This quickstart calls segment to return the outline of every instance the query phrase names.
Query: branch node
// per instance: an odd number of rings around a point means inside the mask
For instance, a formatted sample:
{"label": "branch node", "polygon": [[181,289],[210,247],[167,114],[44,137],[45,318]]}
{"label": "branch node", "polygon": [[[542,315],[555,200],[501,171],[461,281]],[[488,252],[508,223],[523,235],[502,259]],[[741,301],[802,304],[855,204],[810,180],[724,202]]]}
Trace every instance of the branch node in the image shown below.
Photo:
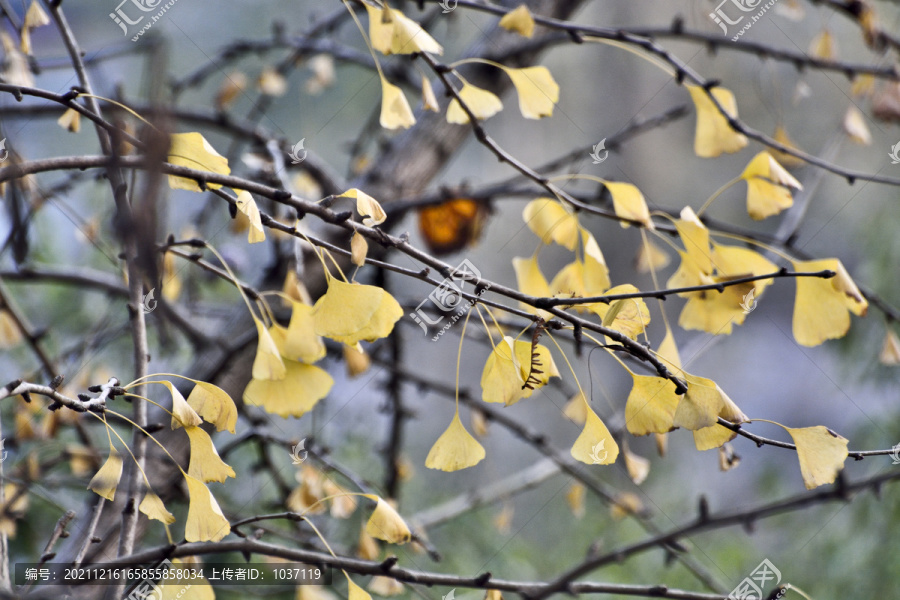
{"label": "branch node", "polygon": [[476,577],[473,581],[478,586],[483,586],[487,584],[491,580],[492,576],[492,572],[484,572]]}
{"label": "branch node", "polygon": [[386,558],[379,566],[379,568],[381,571],[386,573],[390,571],[399,561],[398,557],[393,555]]}

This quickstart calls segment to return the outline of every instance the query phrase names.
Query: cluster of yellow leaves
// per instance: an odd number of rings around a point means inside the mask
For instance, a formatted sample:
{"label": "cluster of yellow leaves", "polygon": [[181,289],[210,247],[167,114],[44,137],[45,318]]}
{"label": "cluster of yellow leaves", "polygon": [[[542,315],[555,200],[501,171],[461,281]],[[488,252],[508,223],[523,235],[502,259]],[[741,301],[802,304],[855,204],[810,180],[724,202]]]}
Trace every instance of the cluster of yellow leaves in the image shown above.
{"label": "cluster of yellow leaves", "polygon": [[[549,70],[542,66],[519,68],[508,67],[494,63],[489,63],[504,71],[510,78],[517,92],[520,112],[526,119],[539,119],[552,116],[554,106],[559,102],[559,87]],[[503,108],[502,102],[496,94],[472,84],[463,79],[463,84],[458,93],[460,99],[478,120],[484,120],[500,112]],[[449,123],[460,124],[469,123],[469,116],[455,97],[448,106],[446,118]]]}

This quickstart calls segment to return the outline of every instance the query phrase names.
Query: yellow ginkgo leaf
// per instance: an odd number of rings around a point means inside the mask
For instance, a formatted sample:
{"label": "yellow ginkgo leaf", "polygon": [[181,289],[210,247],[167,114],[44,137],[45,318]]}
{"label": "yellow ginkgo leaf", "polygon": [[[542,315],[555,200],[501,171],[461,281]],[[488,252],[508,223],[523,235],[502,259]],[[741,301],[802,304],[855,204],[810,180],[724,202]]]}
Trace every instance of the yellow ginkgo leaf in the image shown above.
{"label": "yellow ginkgo leaf", "polygon": [[848,440],[823,426],[815,426],[803,428],[792,428],[784,427],[791,436],[797,448],[797,452],[804,484],[808,490],[823,485],[833,483],[841,470],[848,455]]}
{"label": "yellow ginkgo leaf", "polygon": [[260,320],[254,316],[253,318],[256,325],[258,336],[258,345],[256,354],[252,368],[252,378],[260,380],[277,380],[285,378],[285,366],[278,348],[270,332]]}
{"label": "yellow ginkgo leaf", "polygon": [[373,48],[378,51],[386,55],[391,53],[391,43],[393,35],[393,21],[392,16],[393,12],[390,8],[381,9],[363,2],[369,17],[369,37]]}
{"label": "yellow ginkgo leaf", "polygon": [[355,583],[345,571],[344,572],[348,582],[348,600],[372,600],[371,595],[367,593],[364,589]]}
{"label": "yellow ginkgo leaf", "polygon": [[416,123],[416,121],[411,108],[401,88],[391,83],[383,77],[381,78],[382,90],[382,100],[380,118],[380,124],[383,128],[391,130],[400,128],[407,129]]}
{"label": "yellow ginkgo leaf", "polygon": [[327,337],[348,345],[354,345],[362,340],[371,341],[388,336],[393,329],[394,325],[403,315],[403,311],[398,302],[385,290],[376,286],[346,283],[330,277],[327,291],[316,303],[313,308],[313,315],[316,334]]}
{"label": "yellow ginkgo leaf", "polygon": [[376,508],[366,524],[366,534],[389,543],[400,544],[407,543],[411,538],[411,532],[406,523],[395,509],[386,501],[376,495],[367,494],[364,496],[376,502]]}
{"label": "yellow ginkgo leaf", "polygon": [[621,492],[616,495],[614,503],[610,507],[610,515],[613,520],[620,520],[629,515],[635,515],[645,513],[645,508],[640,496],[631,492]]}
{"label": "yellow ginkgo leaf", "polygon": [[794,262],[793,266],[796,271],[811,271],[830,270],[836,273],[834,277],[827,279],[808,277],[795,278],[797,288],[793,316],[793,335],[798,343],[805,346],[816,346],[827,340],[843,337],[849,329],[850,325],[849,311],[858,316],[863,316],[867,313],[868,304],[840,261],[833,258],[820,260]]}
{"label": "yellow ginkgo leaf", "polygon": [[[484,120],[496,114],[502,110],[503,106],[499,97],[489,91],[465,82],[459,93],[459,97],[477,119]],[[453,98],[448,106],[446,117],[447,123],[458,124],[469,124],[469,116],[463,109],[457,99]]]}
{"label": "yellow ginkgo leaf", "polygon": [[235,201],[238,210],[246,216],[249,222],[248,239],[249,244],[265,241],[266,237],[259,210],[252,196],[249,192],[240,190]]}
{"label": "yellow ginkgo leaf", "polygon": [[170,392],[172,399],[172,411],[171,428],[176,429],[182,426],[198,426],[202,422],[201,418],[185,399],[178,389],[170,381],[160,381]]}
{"label": "yellow ginkgo leaf", "polygon": [[23,339],[21,330],[8,310],[4,308],[0,310],[0,349],[7,349],[12,348],[19,344]]}
{"label": "yellow ginkgo leaf", "polygon": [[802,190],[802,185],[788,172],[767,152],[763,151],[756,155],[747,166],[741,176],[748,184],[747,209],[749,214],[753,219],[760,220],[779,213],[793,204],[791,189]]}
{"label": "yellow ginkgo leaf", "polygon": [[628,475],[635,485],[640,485],[645,480],[649,473],[650,469],[650,461],[630,451],[627,445],[623,443],[623,457]]}
{"label": "yellow ginkgo leaf", "polygon": [[704,378],[685,373],[685,378],[687,382],[687,392],[682,396],[674,415],[673,422],[674,426],[692,430],[696,430],[711,426],[717,423],[718,416],[725,406],[727,395],[714,381]]}
{"label": "yellow ginkgo leaf", "polygon": [[186,520],[184,537],[186,541],[191,542],[210,541],[215,542],[220,540],[230,533],[230,525],[221,510],[216,500],[207,487],[203,482],[187,474],[183,474],[187,485],[189,498],[189,506]]}
{"label": "yellow ginkgo leaf", "polygon": [[[170,139],[170,146],[168,152],[168,162],[174,165],[225,175],[231,174],[227,159],[219,154],[199,132],[189,132],[191,133],[171,134]],[[199,192],[203,191],[195,180],[176,176],[168,175],[169,188]],[[207,182],[206,187],[213,189],[219,189],[221,185]]]}
{"label": "yellow ginkgo leaf", "polygon": [[640,248],[634,262],[635,270],[639,273],[643,273],[660,270],[666,267],[671,260],[670,255],[648,239]]}
{"label": "yellow ginkgo leaf", "polygon": [[284,417],[300,417],[314,408],[317,403],[329,393],[334,382],[331,376],[319,367],[285,359],[284,364],[286,368],[285,375],[281,380],[252,379],[244,390],[243,399],[249,405],[261,406],[266,412]]}
{"label": "yellow ginkgo leaf", "polygon": [[80,122],[81,114],[77,111],[69,107],[57,121],[58,125],[69,132],[76,133],[80,130]]}
{"label": "yellow ginkgo leaf", "polygon": [[348,376],[352,378],[366,372],[371,367],[371,359],[358,343],[356,346],[343,345],[343,355],[347,369]]}
{"label": "yellow ginkgo leaf", "polygon": [[[607,304],[600,302],[590,305],[590,310],[601,318],[604,326],[616,330],[633,339],[645,330],[650,321],[650,312],[642,298],[632,298],[615,300]],[[604,294],[609,295],[637,293],[640,291],[636,287],[630,284],[623,284],[609,289]]]}
{"label": "yellow ginkgo leaf", "polygon": [[[679,317],[678,325],[687,330],[700,330],[716,335],[731,335],[734,325],[742,325],[749,311],[745,307],[753,304],[754,283],[740,283],[725,287],[722,292],[715,290],[708,290],[687,293],[688,300]],[[707,283],[726,283],[735,278],[730,276],[710,278]]]}
{"label": "yellow ginkgo leaf", "polygon": [[187,399],[188,405],[195,410],[200,417],[216,426],[217,431],[227,430],[234,434],[238,415],[236,405],[230,396],[222,389],[210,383],[199,381],[194,381],[195,385]]}
{"label": "yellow ginkgo leaf", "polygon": [[402,594],[405,590],[404,585],[399,581],[391,577],[385,576],[377,575],[373,576],[367,587],[371,592],[383,597],[390,597]]}
{"label": "yellow ginkgo leaf", "polygon": [[430,82],[423,74],[421,87],[422,93],[422,106],[424,110],[428,110],[434,112],[440,112],[440,107],[438,103],[436,95]]}
{"label": "yellow ginkgo leaf", "polygon": [[867,125],[863,114],[856,106],[851,104],[848,108],[842,121],[843,128],[852,141],[860,145],[870,146],[872,142],[871,134]]}
{"label": "yellow ginkgo leaf", "polygon": [[582,426],[586,421],[587,405],[584,393],[579,391],[567,402],[563,410],[563,414],[574,423]]}
{"label": "yellow ginkgo leaf", "polygon": [[584,228],[581,232],[584,255],[584,271],[585,293],[589,296],[601,295],[609,288],[611,284],[609,276],[609,271],[602,252],[593,235]]}
{"label": "yellow ginkgo leaf", "polygon": [[144,497],[139,506],[139,511],[151,519],[155,519],[167,524],[174,523],[176,519],[165,507],[161,499],[154,492],[147,492]]}
{"label": "yellow ginkgo leaf", "polygon": [[391,17],[393,23],[390,54],[409,54],[425,52],[441,55],[443,51],[442,46],[426,31],[415,21],[407,17],[399,9],[390,9]]}
{"label": "yellow ginkgo leaf", "polygon": [[107,500],[112,501],[114,500],[116,489],[122,475],[123,467],[123,463],[121,457],[115,448],[111,448],[110,454],[105,462],[93,477],[89,483],[88,488]]}
{"label": "yellow ginkgo leaf", "polygon": [[365,527],[361,527],[357,549],[357,555],[365,560],[376,560],[380,554],[380,550],[378,542],[371,536],[366,533]]}
{"label": "yellow ginkgo leaf", "polygon": [[[649,211],[644,197],[638,188],[630,183],[618,182],[606,182],[605,185],[611,196],[613,201],[614,210],[617,216],[640,222],[645,228],[655,229],[650,217]],[[629,227],[630,223],[622,221],[620,223],[623,228]]]}
{"label": "yellow ginkgo leaf", "polygon": [[879,362],[884,365],[889,366],[895,366],[900,365],[900,339],[892,329],[887,328],[881,351],[879,355]]}
{"label": "yellow ginkgo leaf", "polygon": [[[523,293],[539,298],[551,296],[550,288],[538,265],[536,256],[527,259],[518,257],[513,258],[513,265],[516,276],[518,289]],[[533,314],[537,314],[546,320],[552,318],[551,314],[522,302],[521,307],[525,310]]]}
{"label": "yellow ginkgo leaf", "polygon": [[357,212],[364,217],[363,224],[369,227],[373,227],[382,223],[386,220],[387,216],[379,202],[372,197],[361,190],[355,188],[351,188],[337,197],[346,197],[356,199],[357,203]]}
{"label": "yellow ginkgo leaf", "polygon": [[526,224],[545,244],[556,243],[573,252],[578,242],[579,230],[579,224],[576,216],[565,209],[562,204],[552,198],[538,198],[528,203],[523,211],[523,219]]}
{"label": "yellow ginkgo leaf", "polygon": [[25,15],[23,27],[31,29],[50,24],[50,19],[37,0],[32,0]]}
{"label": "yellow ginkgo leaf", "polygon": [[591,465],[596,464],[607,465],[615,462],[619,452],[618,445],[601,419],[591,408],[587,407],[585,424],[583,429],[570,451],[572,456],[578,461]]}
{"label": "yellow ginkgo leaf", "polygon": [[[708,427],[693,431],[693,435],[696,448],[701,451],[717,448],[732,440],[738,434],[730,429],[719,424],[715,424]],[[749,421],[747,417],[727,395],[723,394],[723,403],[718,416],[732,423],[739,424]]]}
{"label": "yellow ginkgo leaf", "polygon": [[198,558],[194,557],[187,557],[183,558],[173,558],[170,565],[158,583],[158,597],[155,593],[149,596],[161,600],[215,600],[215,593],[209,582],[203,575],[201,569],[195,568],[201,566]]}
{"label": "yellow ginkgo leaf", "polygon": [[657,351],[658,356],[666,362],[670,370],[674,368],[677,372],[682,370],[682,363],[680,357],[679,351],[672,332],[667,323],[666,325],[666,334],[663,340],[660,344]]}
{"label": "yellow ginkgo leaf", "polygon": [[625,413],[626,427],[631,434],[638,436],[653,433],[664,433],[674,429],[674,416],[680,400],[680,396],[676,394],[675,384],[671,381],[660,377],[632,374],[633,380],[633,385],[626,402]]}
{"label": "yellow ginkgo leaf", "polygon": [[[755,276],[778,272],[777,266],[759,253],[748,248],[712,243],[712,261],[716,269],[720,274],[737,277]],[[774,279],[762,279],[751,283],[754,289],[754,294],[757,299],[769,284],[773,283]]]}
{"label": "yellow ginkgo leaf", "polygon": [[[708,276],[712,274],[713,266],[709,238],[709,232],[690,207],[686,207],[681,211],[680,218],[674,222],[685,250],[679,252],[681,263],[676,271],[668,280],[667,287],[672,288],[688,287],[710,283]],[[687,294],[681,292],[681,297]]]}
{"label": "yellow ginkgo leaf", "polygon": [[213,481],[224,482],[227,477],[236,477],[234,470],[221,459],[209,435],[201,427],[184,427],[190,442],[190,460],[188,474],[206,483]]}
{"label": "yellow ginkgo leaf", "polygon": [[[786,167],[794,168],[804,165],[805,161],[791,154],[774,149],[770,149],[771,153],[779,163]],[[788,135],[786,130],[782,125],[778,125],[773,135],[773,139],[782,144],[792,149],[797,150],[799,149],[794,141]]]}
{"label": "yellow ginkgo leaf", "polygon": [[277,97],[283,96],[287,92],[288,86],[287,81],[284,76],[271,66],[265,66],[262,70],[258,78],[257,83],[260,93],[270,96]]}
{"label": "yellow ginkgo leaf", "polygon": [[535,26],[535,21],[527,5],[521,4],[515,9],[503,16],[499,22],[500,27],[517,33],[527,38],[531,38],[533,34]]}
{"label": "yellow ginkgo leaf", "polygon": [[[535,363],[536,370],[532,370],[532,344],[528,341],[516,341],[506,335],[494,348],[485,365],[481,380],[483,402],[504,403],[508,406],[531,396],[533,390],[545,385],[551,377],[559,377],[559,372],[548,349],[539,343],[534,349],[537,359]],[[529,380],[529,387],[524,386]]]}
{"label": "yellow ginkgo leaf", "polygon": [[368,245],[364,237],[356,231],[354,231],[351,237],[351,241],[350,245],[351,249],[351,262],[358,267],[364,266],[368,250]]}
{"label": "yellow ginkgo leaf", "polygon": [[[742,134],[732,129],[729,124],[727,119],[721,114],[704,89],[698,86],[686,85],[695,105],[697,116],[694,149],[697,156],[707,158],[717,157],[723,153],[734,153],[745,147],[748,143],[747,138]],[[737,118],[738,114],[736,101],[732,92],[724,88],[716,87],[710,91],[727,114],[733,118]]]}
{"label": "yellow ginkgo leaf", "polygon": [[584,516],[585,512],[584,500],[586,489],[584,485],[576,481],[569,486],[566,495],[566,501],[573,515],[576,519],[580,519]]}
{"label": "yellow ginkgo leaf", "polygon": [[516,69],[505,67],[504,70],[510,78],[517,91],[520,111],[525,118],[536,119],[552,116],[554,106],[559,100],[559,87],[546,67],[539,66]]}
{"label": "yellow ginkgo leaf", "polygon": [[461,421],[457,411],[448,427],[436,441],[428,453],[425,463],[427,468],[451,472],[474,466],[486,457],[485,450],[481,445],[465,428]]}
{"label": "yellow ginkgo leaf", "polygon": [[292,311],[290,323],[286,331],[284,345],[282,349],[283,356],[291,360],[312,364],[324,357],[326,353],[326,348],[320,336],[315,333],[315,320],[313,316],[313,307],[301,302],[293,301],[292,306]]}
{"label": "yellow ginkgo leaf", "polygon": [[816,58],[827,61],[834,61],[837,57],[837,48],[834,38],[828,29],[825,29],[814,37],[809,47],[809,54]]}

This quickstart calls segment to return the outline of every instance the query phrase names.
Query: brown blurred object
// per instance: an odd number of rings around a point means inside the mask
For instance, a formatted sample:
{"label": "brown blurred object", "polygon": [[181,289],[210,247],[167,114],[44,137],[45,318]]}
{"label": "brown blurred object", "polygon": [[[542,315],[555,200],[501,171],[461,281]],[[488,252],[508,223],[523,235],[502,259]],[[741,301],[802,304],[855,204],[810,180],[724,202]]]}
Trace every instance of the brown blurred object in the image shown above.
{"label": "brown blurred object", "polygon": [[462,198],[456,198],[440,204],[423,208],[419,212],[419,229],[429,250],[436,255],[448,254],[462,249],[474,243],[479,238],[489,211],[485,205],[474,200]]}

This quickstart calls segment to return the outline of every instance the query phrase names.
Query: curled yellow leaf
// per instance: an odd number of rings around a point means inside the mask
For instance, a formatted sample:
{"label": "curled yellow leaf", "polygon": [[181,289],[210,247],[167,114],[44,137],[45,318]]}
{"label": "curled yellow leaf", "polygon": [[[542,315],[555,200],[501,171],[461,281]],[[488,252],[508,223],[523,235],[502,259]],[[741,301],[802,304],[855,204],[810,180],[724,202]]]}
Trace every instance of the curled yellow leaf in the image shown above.
{"label": "curled yellow leaf", "polygon": [[[477,119],[484,120],[496,114],[502,110],[503,106],[499,97],[489,91],[465,82],[459,93],[459,97]],[[458,124],[464,124],[469,123],[469,116],[463,109],[457,99],[453,98],[448,106],[446,117],[447,123]]]}

